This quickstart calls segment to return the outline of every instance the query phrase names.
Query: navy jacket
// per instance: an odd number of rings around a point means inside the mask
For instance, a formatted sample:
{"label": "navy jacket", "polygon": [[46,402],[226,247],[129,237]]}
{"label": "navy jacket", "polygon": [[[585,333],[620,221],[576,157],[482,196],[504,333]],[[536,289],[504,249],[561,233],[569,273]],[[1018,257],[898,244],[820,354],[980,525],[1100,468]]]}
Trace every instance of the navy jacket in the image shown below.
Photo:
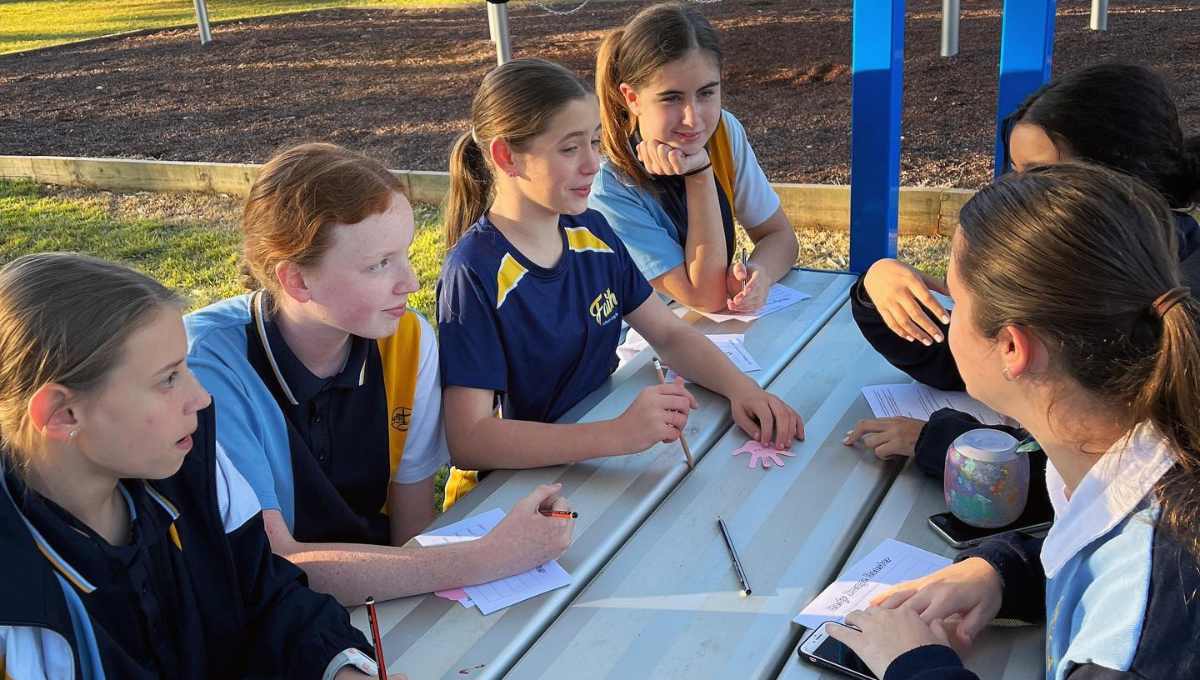
{"label": "navy jacket", "polygon": [[[1151,558],[1149,596],[1131,665],[1126,669],[1113,669],[1093,663],[1075,663],[1065,674],[1071,680],[1170,680],[1200,677],[1200,574],[1200,569],[1195,558],[1162,531],[1154,531]],[[960,554],[957,561],[980,556],[998,570],[1004,584],[1003,601],[998,617],[1041,623],[1045,621],[1047,584],[1039,556],[1043,540],[1013,531]],[[957,654],[947,646],[929,645],[909,651],[893,661],[882,680],[977,680],[977,675],[963,667]],[[1144,584],[1122,583],[1116,588],[1137,589]]]}
{"label": "navy jacket", "polygon": [[[371,655],[366,639],[350,623],[347,612],[333,598],[309,590],[302,570],[272,553],[255,499],[243,480],[241,489],[231,487],[217,463],[213,407],[201,411],[193,448],[175,476],[152,482],[129,481],[125,484],[145,484],[145,493],[169,511],[169,550],[179,552],[170,559],[177,588],[172,600],[187,603],[188,611],[173,619],[172,629],[182,638],[170,641],[184,659],[170,674],[177,679],[263,677],[320,678],[335,655],[352,647]],[[120,646],[129,631],[96,629],[87,604],[94,589],[85,575],[64,561],[20,511],[23,501],[14,499],[12,477],[0,495],[0,553],[5,555],[0,571],[0,652],[7,657],[7,671],[14,679],[48,674],[47,668],[75,669],[70,675],[48,672],[55,677],[94,678],[147,678],[146,659],[133,659]],[[173,625],[182,618],[187,625]]]}
{"label": "navy jacket", "polygon": [[[895,366],[919,382],[941,390],[965,390],[963,381],[946,342],[926,346],[918,342],[908,342],[891,331],[871,302],[860,278],[852,288],[850,297],[853,316],[863,335],[875,350]],[[919,438],[916,447],[917,464],[927,473],[939,477],[943,474],[946,447],[961,433],[982,426],[973,419],[960,419],[950,410],[934,414]],[[1178,248],[1185,283],[1200,295],[1200,224],[1188,214],[1175,210]],[[938,322],[945,338],[949,326]]]}

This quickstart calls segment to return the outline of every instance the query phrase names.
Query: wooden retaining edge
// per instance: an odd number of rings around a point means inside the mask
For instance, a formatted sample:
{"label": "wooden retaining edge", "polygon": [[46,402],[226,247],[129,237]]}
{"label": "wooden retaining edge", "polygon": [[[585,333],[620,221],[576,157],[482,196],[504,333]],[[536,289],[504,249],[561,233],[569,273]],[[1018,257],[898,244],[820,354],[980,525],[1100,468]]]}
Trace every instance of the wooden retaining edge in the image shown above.
{"label": "wooden retaining edge", "polygon": [[[256,164],[208,163],[128,159],[0,155],[0,179],[28,179],[37,183],[118,191],[173,191],[223,193],[243,197],[247,195],[260,166]],[[795,226],[842,232],[848,231],[850,188],[845,185],[775,183],[774,187],[790,220]],[[899,229],[901,234],[951,235],[958,224],[958,211],[974,192],[970,190],[932,187],[903,187],[900,192]],[[449,186],[448,172],[392,170],[412,200],[436,204],[442,203]]]}

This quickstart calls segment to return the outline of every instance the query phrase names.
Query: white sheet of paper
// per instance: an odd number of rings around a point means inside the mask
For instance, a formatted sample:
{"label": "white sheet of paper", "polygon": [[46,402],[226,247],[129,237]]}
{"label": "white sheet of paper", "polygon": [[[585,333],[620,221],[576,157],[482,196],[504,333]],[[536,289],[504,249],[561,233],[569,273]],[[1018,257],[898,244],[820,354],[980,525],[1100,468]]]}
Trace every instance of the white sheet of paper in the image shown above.
{"label": "white sheet of paper", "polygon": [[[711,341],[725,354],[738,369],[744,373],[751,373],[761,370],[761,367],[745,347],[745,339],[744,334],[711,334],[705,336]],[[672,382],[678,373],[669,367],[665,367],[665,378],[666,382]],[[689,382],[685,376],[685,382]]]}
{"label": "white sheet of paper", "polygon": [[895,584],[922,577],[950,564],[952,560],[893,539],[886,539],[876,549],[843,572],[835,582],[826,588],[792,620],[808,628],[814,628],[829,620],[842,621],[848,612],[866,608],[871,598],[877,593]]}
{"label": "white sheet of paper", "polygon": [[[478,585],[463,587],[470,599],[461,602],[465,607],[476,606],[485,615],[543,593],[570,584],[570,576],[555,560],[523,573]],[[445,526],[415,538],[421,546],[438,545],[473,540],[484,536],[502,521],[505,515],[503,510],[497,508]]]}
{"label": "white sheet of paper", "polygon": [[699,312],[704,316],[718,323],[731,320],[749,322],[778,311],[804,300],[811,298],[811,295],[797,291],[787,286],[776,283],[770,288],[767,299],[764,304],[758,311],[746,314],[736,313]]}
{"label": "white sheet of paper", "polygon": [[933,412],[942,408],[950,408],[970,414],[985,425],[1011,424],[1009,420],[986,405],[971,397],[966,392],[938,390],[918,383],[865,386],[861,389],[876,418],[904,416],[927,421]]}
{"label": "white sheet of paper", "polygon": [[485,615],[544,593],[570,584],[571,580],[570,575],[554,560],[526,572],[509,577],[474,586],[463,587],[481,612]]}

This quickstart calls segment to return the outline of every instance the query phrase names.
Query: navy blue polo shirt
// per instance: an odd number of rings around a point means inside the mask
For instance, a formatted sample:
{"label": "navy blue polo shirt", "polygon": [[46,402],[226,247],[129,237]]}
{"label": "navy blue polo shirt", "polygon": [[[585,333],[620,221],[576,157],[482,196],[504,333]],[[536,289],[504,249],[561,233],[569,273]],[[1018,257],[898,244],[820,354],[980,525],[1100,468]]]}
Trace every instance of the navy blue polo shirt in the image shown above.
{"label": "navy blue polo shirt", "polygon": [[341,372],[326,378],[317,377],[303,364],[286,343],[277,324],[268,293],[264,292],[264,335],[260,335],[252,321],[247,331],[247,359],[270,390],[285,420],[292,457],[292,473],[296,499],[294,537],[305,542],[350,542],[388,544],[390,540],[389,521],[382,509],[386,501],[390,477],[387,400],[384,386],[382,361],[374,341],[351,335],[349,354]]}
{"label": "navy blue polo shirt", "polygon": [[580,215],[560,215],[559,230],[563,248],[559,262],[547,269],[529,260],[484,216],[468,230],[448,256],[438,286],[439,343],[443,384],[485,389],[501,394],[503,418],[551,423],[603,383],[616,368],[622,318],[636,310],[653,292],[624,247],[601,213],[589,209]]}
{"label": "navy blue polo shirt", "polygon": [[115,547],[56,503],[27,488],[11,473],[5,479],[14,499],[20,499],[22,513],[58,553],[81,577],[77,587],[101,647],[118,651],[125,658],[107,661],[129,678],[189,677],[193,654],[206,648],[205,636],[183,552],[171,541],[171,526],[177,516],[169,501],[156,499],[141,480],[123,480],[119,485],[131,518],[129,543]]}

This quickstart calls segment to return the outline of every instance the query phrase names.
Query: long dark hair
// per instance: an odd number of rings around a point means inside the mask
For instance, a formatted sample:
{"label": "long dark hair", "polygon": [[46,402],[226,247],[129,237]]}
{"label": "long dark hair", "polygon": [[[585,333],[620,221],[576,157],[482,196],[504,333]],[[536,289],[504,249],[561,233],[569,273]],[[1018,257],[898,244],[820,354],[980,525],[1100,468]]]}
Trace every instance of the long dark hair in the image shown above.
{"label": "long dark hair", "polygon": [[450,187],[444,208],[444,222],[448,248],[453,248],[465,232],[490,207],[494,182],[490,162],[484,150],[493,139],[502,138],[513,149],[520,150],[545,130],[553,116],[572,100],[591,96],[588,88],[574,73],[555,63],[540,59],[516,59],[494,68],[486,74],[472,102],[471,129],[461,135],[453,145],[449,161]]}
{"label": "long dark hair", "polygon": [[1136,177],[1151,185],[1166,197],[1173,208],[1185,208],[1200,199],[1200,135],[1185,139],[1179,123],[1178,112],[1165,81],[1152,70],[1138,65],[1106,63],[1071,72],[1054,79],[1032,94],[1005,121],[1010,133],[1016,123],[1030,123],[1040,126],[1058,147],[1077,159],[1100,164]]}
{"label": "long dark hair", "polygon": [[[1021,326],[1036,334],[1050,348],[1053,370],[1070,378],[1120,416],[1125,430],[1148,420],[1171,443],[1179,462],[1155,489],[1161,505],[1160,523],[1194,555],[1200,556],[1200,335],[1197,330],[1200,305],[1182,289],[1171,212],[1159,193],[1139,180],[1095,165],[1067,163],[1011,174],[980,190],[960,211],[961,241],[953,254],[956,270],[975,301],[973,321],[985,337],[994,338],[1004,326]],[[1166,292],[1181,297],[1175,305],[1156,305]]]}
{"label": "long dark hair", "polygon": [[660,68],[683,57],[694,48],[710,53],[720,68],[721,56],[717,32],[700,12],[689,6],[677,3],[651,5],[637,13],[625,26],[610,31],[603,40],[597,55],[596,90],[599,98],[602,127],[602,148],[611,163],[641,186],[648,186],[652,179],[637,160],[629,143],[629,137],[637,128],[637,119],[627,108],[619,88],[622,83],[638,89],[652,79]]}

